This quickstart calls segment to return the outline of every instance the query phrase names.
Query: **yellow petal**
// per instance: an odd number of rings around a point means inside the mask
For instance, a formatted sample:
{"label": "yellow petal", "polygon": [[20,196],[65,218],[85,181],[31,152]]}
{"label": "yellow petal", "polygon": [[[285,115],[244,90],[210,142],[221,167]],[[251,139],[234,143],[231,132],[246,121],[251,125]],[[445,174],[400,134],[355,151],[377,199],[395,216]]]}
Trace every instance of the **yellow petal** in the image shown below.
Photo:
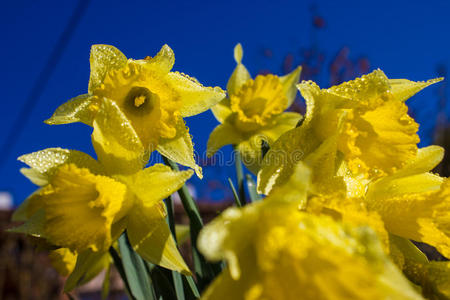
{"label": "yellow petal", "polygon": [[326,90],[329,93],[345,98],[352,100],[361,101],[369,103],[373,99],[378,97],[390,89],[389,80],[384,73],[384,72],[378,69],[368,74],[350,81],[348,81],[336,86],[334,86]]}
{"label": "yellow petal", "polygon": [[88,94],[84,94],[71,99],[58,107],[50,118],[44,121],[47,124],[52,125],[67,124],[75,122],[81,122],[87,125],[92,126],[92,122],[96,111],[92,107],[93,102],[92,95]]}
{"label": "yellow petal", "polygon": [[154,165],[125,178],[128,188],[142,201],[145,206],[150,207],[161,201],[178,190],[184,185],[185,181],[191,177],[193,173],[193,170],[181,171],[173,171],[170,167],[160,164],[156,164]]}
{"label": "yellow petal", "polygon": [[64,292],[70,292],[75,288],[91,280],[110,264],[110,260],[108,252],[92,252],[88,250],[78,254],[76,264],[73,271],[67,279],[64,286]]}
{"label": "yellow petal", "polygon": [[49,180],[51,180],[51,178],[61,165],[65,164],[72,163],[82,168],[88,168],[93,174],[100,174],[104,173],[101,165],[94,159],[88,155],[82,152],[74,150],[70,150],[59,148],[48,148],[43,150],[20,156],[18,160],[26,164]]}
{"label": "yellow petal", "polygon": [[118,69],[126,65],[127,59],[124,54],[114,47],[109,45],[93,45],[91,49],[90,61],[91,67],[91,72],[89,82],[89,87],[88,89],[89,93],[92,93],[94,89],[100,85],[108,72],[114,69]]}
{"label": "yellow petal", "polygon": [[293,112],[284,112],[277,116],[273,120],[273,126],[269,126],[267,129],[265,128],[261,130],[261,133],[267,137],[267,141],[269,141],[269,145],[276,141],[281,135],[289,130],[293,129],[301,119],[303,117],[299,113]]}
{"label": "yellow petal", "polygon": [[432,190],[424,192],[397,194],[389,195],[389,197],[375,197],[367,198],[367,205],[368,209],[379,213],[383,220],[387,230],[391,233],[405,238],[430,244],[438,249],[445,257],[450,257],[450,218],[449,214],[450,202],[450,182],[446,179],[442,184],[439,190]]}
{"label": "yellow petal", "polygon": [[445,78],[435,78],[437,79],[432,79],[425,82],[421,81],[422,82],[416,82],[404,79],[389,79],[389,83],[391,87],[390,90],[394,97],[398,101],[404,101],[415,95],[416,93],[429,86],[435,83],[442,81]]}
{"label": "yellow petal", "polygon": [[283,184],[275,187],[271,190],[269,196],[271,196],[265,200],[268,201],[285,201],[295,203],[297,202],[298,208],[304,208],[306,204],[307,198],[307,194],[310,188],[311,180],[311,171],[304,163],[300,162],[295,166],[293,174],[287,182]]}
{"label": "yellow petal", "polygon": [[60,274],[63,276],[68,276],[73,270],[75,266],[77,258],[77,255],[69,249],[67,248],[61,248],[54,250],[50,251],[49,255],[50,261],[52,265],[58,272]]}
{"label": "yellow petal", "polygon": [[225,121],[232,113],[230,106],[230,99],[227,97],[221,101],[211,108],[211,110],[216,119],[221,123],[224,123]]}
{"label": "yellow petal", "polygon": [[304,159],[306,155],[307,155],[317,148],[321,144],[309,128],[307,123],[305,123],[301,126],[285,133],[272,145],[270,149],[264,157],[261,165],[261,169],[258,174],[258,192],[267,195],[274,186],[282,184],[288,181],[293,172],[293,168],[296,163]]}
{"label": "yellow petal", "polygon": [[29,168],[21,168],[20,171],[23,175],[29,179],[30,181],[36,185],[41,186],[48,184],[48,180],[47,176],[40,173],[37,170]]}
{"label": "yellow petal", "polygon": [[366,197],[369,199],[380,199],[384,197],[397,196],[408,193],[416,193],[439,190],[440,186],[443,181],[443,178],[427,172],[433,169],[442,159],[445,151],[439,146],[429,146],[418,150],[416,157],[402,168],[396,172],[388,176],[383,177],[376,181],[369,184]]}
{"label": "yellow petal", "polygon": [[296,86],[299,81],[302,68],[301,65],[294,70],[288,74],[285,75],[279,78],[282,84],[286,94],[288,101],[286,108],[290,107],[291,105],[294,101],[296,97],[297,92],[297,88]]}
{"label": "yellow petal", "polygon": [[224,123],[219,125],[212,131],[208,140],[207,147],[207,155],[210,157],[214,155],[219,149],[226,145],[233,144],[238,144],[243,141],[243,138],[238,131],[236,131],[234,127],[228,123]]}
{"label": "yellow petal", "polygon": [[126,174],[133,173],[143,168],[148,159],[148,154],[144,153],[144,148],[129,121],[114,102],[108,99],[104,98],[101,104],[93,125],[94,129],[92,136],[93,145],[97,154],[98,159],[105,169],[109,174]]}
{"label": "yellow petal", "polygon": [[229,269],[227,267],[222,273],[217,276],[211,284],[207,287],[206,291],[202,294],[201,299],[204,300],[227,300],[231,299],[236,300],[256,300],[260,294],[262,290],[261,284],[258,284],[256,274],[253,276],[248,276],[246,281],[242,280],[235,280],[231,277]]}
{"label": "yellow petal", "polygon": [[133,210],[128,219],[128,225],[127,232],[130,243],[135,251],[143,258],[148,261],[166,268],[180,272],[186,275],[190,275],[189,269],[185,263],[178,250],[172,236],[168,225],[165,220],[165,215],[164,204],[161,202],[151,207],[143,206],[138,206]]}
{"label": "yellow petal", "polygon": [[243,56],[243,52],[241,44],[237,44],[234,49],[234,57],[237,64],[237,65],[232,74],[227,84],[227,90],[229,95],[236,93],[244,83],[248,81],[251,77],[248,71],[244,65],[241,62]]}
{"label": "yellow petal", "polygon": [[173,88],[180,96],[182,104],[179,110],[182,117],[187,117],[199,114],[211,108],[220,101],[226,97],[225,93],[221,88],[217,87],[212,88],[203,86],[194,78],[178,72],[172,72],[167,75],[167,79],[171,84]]}
{"label": "yellow petal", "polygon": [[242,60],[243,56],[243,52],[242,45],[239,43],[235,46],[234,51],[234,58],[237,64],[240,64]]}
{"label": "yellow petal", "polygon": [[153,64],[158,68],[164,73],[169,73],[173,66],[175,62],[175,58],[173,50],[166,44],[162,46],[162,47],[156,56],[152,58],[144,60],[148,64],[153,65]]}
{"label": "yellow petal", "polygon": [[162,137],[156,150],[162,155],[182,165],[187,166],[195,170],[196,174],[199,178],[202,178],[202,171],[201,167],[197,165],[195,161],[193,144],[188,129],[182,119],[177,123],[176,132],[176,137],[169,139],[163,138]]}
{"label": "yellow petal", "polygon": [[69,248],[78,252],[88,249],[95,251],[107,251],[112,242],[111,233],[111,227],[113,222],[125,214],[130,204],[126,198],[126,186],[108,177],[92,174],[86,169],[79,168],[72,164],[68,164],[59,168],[49,185],[41,190],[40,195],[44,203],[45,215],[45,235],[52,244]]}
{"label": "yellow petal", "polygon": [[235,287],[238,292],[237,299],[300,299],[316,299],[320,297],[327,299],[421,299],[407,281],[385,255],[375,234],[367,227],[354,227],[339,223],[326,216],[317,217],[298,211],[295,205],[270,201],[266,200],[248,205],[241,209],[233,208],[227,210],[220,216],[204,227],[199,236],[199,249],[208,259],[226,258],[229,273],[218,279],[206,293],[208,299],[222,299],[224,295],[224,287],[220,287],[222,281],[230,291]]}

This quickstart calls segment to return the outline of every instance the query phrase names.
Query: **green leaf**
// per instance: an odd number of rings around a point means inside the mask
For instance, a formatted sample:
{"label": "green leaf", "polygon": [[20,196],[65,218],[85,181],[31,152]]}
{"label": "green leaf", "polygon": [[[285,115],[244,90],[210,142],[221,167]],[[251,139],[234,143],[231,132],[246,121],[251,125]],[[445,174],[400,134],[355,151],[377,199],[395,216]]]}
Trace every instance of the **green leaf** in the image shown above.
{"label": "green leaf", "polygon": [[234,196],[235,202],[238,207],[241,207],[242,205],[236,190],[232,181],[231,178],[228,178],[228,181],[232,190]]}
{"label": "green leaf", "polygon": [[123,268],[132,294],[137,300],[144,300],[155,299],[151,286],[151,281],[149,277],[143,260],[132,248],[125,233],[121,235],[118,241],[123,264]]}

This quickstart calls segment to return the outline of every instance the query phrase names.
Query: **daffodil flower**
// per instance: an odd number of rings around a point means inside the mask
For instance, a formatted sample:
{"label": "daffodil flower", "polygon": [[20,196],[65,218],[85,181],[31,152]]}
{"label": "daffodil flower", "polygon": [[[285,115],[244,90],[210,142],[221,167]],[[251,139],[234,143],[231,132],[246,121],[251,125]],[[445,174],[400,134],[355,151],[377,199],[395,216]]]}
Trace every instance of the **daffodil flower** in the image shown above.
{"label": "daffodil flower", "polygon": [[[136,152],[129,150],[140,143],[137,135],[129,137],[130,125],[125,123],[126,117],[113,101],[104,100],[93,123],[94,130],[92,136],[99,162],[79,151],[52,148],[22,156],[18,158],[32,168],[21,170],[30,180],[41,187],[24,202],[15,213],[15,220],[27,221],[16,230],[46,239],[50,244],[69,249],[78,254],[77,267],[88,268],[93,262],[99,260],[125,229],[132,246],[144,259],[167,268],[188,274],[189,270],[184,262],[177,249],[165,219],[166,213],[162,200],[180,188],[193,173],[191,170],[177,172],[164,165],[159,164],[143,169],[140,159]],[[80,273],[75,266],[74,273]],[[108,119],[102,114],[108,114]]]}
{"label": "daffodil flower", "polygon": [[271,74],[259,75],[253,80],[245,67],[241,62],[243,54],[242,46],[238,44],[234,50],[234,57],[237,65],[230,78],[227,85],[228,97],[211,108],[214,115],[221,124],[212,131],[208,143],[208,155],[211,156],[222,147],[229,144],[235,145],[242,156],[244,164],[253,172],[257,172],[262,159],[261,143],[265,141],[270,145],[283,133],[290,129],[294,128],[302,116],[294,112],[284,112],[295,100],[296,91],[295,86],[299,79],[301,67],[286,75],[281,77]]}
{"label": "daffodil flower", "polygon": [[201,177],[201,168],[196,165],[193,154],[193,145],[187,128],[182,118],[192,116],[207,110],[225,97],[225,93],[219,88],[204,87],[196,79],[179,72],[170,72],[175,62],[173,50],[165,44],[156,56],[138,60],[128,59],[115,47],[107,45],[93,45],[91,51],[90,63],[92,68],[89,81],[88,94],[81,95],[60,106],[46,123],[51,124],[63,124],[75,122],[82,122],[91,126],[106,99],[113,102],[123,113],[126,117],[123,125],[132,128],[140,141],[141,147],[128,150],[139,152],[144,159],[143,152],[150,152],[156,149],[163,155],[183,165],[188,166],[196,170],[197,174]]}
{"label": "daffodil flower", "polygon": [[[372,181],[362,180],[348,175],[342,177],[344,184],[344,190],[335,189],[335,193],[327,195],[314,195],[314,188],[309,187],[307,199],[294,192],[301,182],[307,185],[311,182],[311,177],[306,176],[300,177],[298,169],[287,183],[273,189],[270,195],[289,192],[298,196],[292,200],[300,205],[301,209],[316,215],[328,215],[347,224],[370,226],[378,234],[386,253],[390,254],[396,263],[413,282],[423,287],[424,296],[437,295],[450,295],[450,286],[444,279],[450,278],[450,265],[446,263],[428,262],[424,254],[413,245],[408,241],[413,240],[431,245],[446,257],[450,257],[450,183],[448,178],[443,178],[430,172],[443,158],[444,150],[436,145],[418,149],[417,156],[394,173]],[[311,169],[310,174],[315,172]]]}
{"label": "daffodil flower", "polygon": [[[424,82],[414,82],[403,79],[388,79],[380,69],[356,79],[328,89],[321,89],[313,82],[302,82],[298,87],[307,104],[307,112],[302,125],[285,133],[273,145],[262,162],[262,169],[259,174],[258,189],[260,193],[268,194],[273,186],[288,179],[296,162],[308,160],[324,143],[335,143],[336,151],[331,151],[326,159],[338,165],[340,160],[346,161],[349,172],[354,176],[358,176],[368,179],[372,179],[391,174],[402,167],[416,155],[419,138],[417,134],[418,124],[407,114],[408,108],[404,102],[420,90],[443,79],[435,79]],[[335,167],[330,172],[335,174]],[[281,153],[282,157],[275,157]]]}
{"label": "daffodil flower", "polygon": [[248,205],[241,209],[237,208],[229,208],[203,229],[198,240],[199,248],[207,258],[214,261],[226,259],[227,267],[206,290],[200,299],[243,299],[247,300],[262,299],[422,299],[385,254],[375,233],[367,226],[352,227],[335,221],[328,216],[316,216],[298,210],[297,205],[282,198],[278,199],[269,196],[266,200]]}

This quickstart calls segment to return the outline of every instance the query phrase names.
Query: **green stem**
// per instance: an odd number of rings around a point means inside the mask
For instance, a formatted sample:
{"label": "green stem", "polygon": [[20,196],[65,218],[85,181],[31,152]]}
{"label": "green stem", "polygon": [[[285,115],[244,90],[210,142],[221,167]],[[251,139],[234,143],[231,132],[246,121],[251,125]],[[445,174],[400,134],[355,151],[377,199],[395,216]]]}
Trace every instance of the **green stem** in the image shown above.
{"label": "green stem", "polygon": [[237,179],[238,189],[239,200],[241,204],[240,206],[244,206],[246,203],[245,187],[244,186],[245,183],[244,178],[244,174],[241,156],[237,146],[233,145],[234,152],[235,158],[235,163]]}

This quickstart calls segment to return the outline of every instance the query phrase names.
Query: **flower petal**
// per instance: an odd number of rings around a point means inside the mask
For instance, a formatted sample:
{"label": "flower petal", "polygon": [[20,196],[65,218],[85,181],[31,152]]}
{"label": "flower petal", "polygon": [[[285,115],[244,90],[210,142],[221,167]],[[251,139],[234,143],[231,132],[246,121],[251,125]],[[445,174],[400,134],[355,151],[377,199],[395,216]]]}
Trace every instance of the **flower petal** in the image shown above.
{"label": "flower petal", "polygon": [[90,60],[91,68],[91,72],[89,80],[89,86],[88,90],[91,94],[97,86],[98,87],[102,83],[105,76],[109,71],[114,69],[118,69],[126,65],[127,59],[123,53],[115,47],[108,45],[93,45],[91,48]]}
{"label": "flower petal", "polygon": [[77,256],[74,252],[67,248],[61,248],[54,250],[50,251],[49,256],[52,265],[58,272],[60,274],[63,276],[68,276],[73,270],[76,264]]}
{"label": "flower petal", "polygon": [[148,159],[143,147],[131,124],[119,108],[116,103],[104,97],[93,124],[94,129],[92,135],[92,141],[99,161],[105,168],[108,174],[130,174],[142,169]]}
{"label": "flower petal", "polygon": [[107,251],[112,242],[111,229],[113,222],[126,214],[131,204],[127,196],[127,190],[125,185],[109,177],[91,174],[87,169],[77,167],[73,164],[68,164],[61,167],[52,179],[51,184],[42,189],[40,195],[44,204],[45,214],[45,235],[52,244],[67,248],[79,252],[89,249],[96,251]]}
{"label": "flower petal", "polygon": [[176,131],[176,136],[171,139],[161,138],[156,150],[162,155],[182,165],[187,166],[195,170],[196,173],[199,178],[202,178],[202,171],[201,167],[196,164],[194,156],[194,152],[192,140],[187,127],[181,118],[177,124]]}
{"label": "flower petal", "polygon": [[[368,209],[379,213],[383,220],[388,231],[393,234],[409,239],[426,243],[436,247],[445,257],[450,257],[450,218],[449,214],[450,202],[450,182],[447,178],[442,184],[439,190],[431,190],[424,192],[408,193],[388,195],[390,197],[372,197],[367,199],[367,205]],[[416,182],[411,182],[411,184],[419,184]]]}
{"label": "flower petal", "polygon": [[[236,299],[298,299],[300,294],[305,299],[315,299],[320,294],[325,299],[381,299],[385,298],[402,299],[422,299],[386,256],[376,235],[371,229],[365,226],[352,226],[338,222],[326,216],[314,216],[304,212],[300,212],[295,204],[268,200],[269,196],[266,200],[248,205],[241,209],[234,208],[228,209],[213,221],[204,227],[199,236],[199,249],[209,259],[226,258],[229,275],[225,273],[225,283],[229,290],[235,287],[241,294]],[[217,292],[218,300],[223,297],[224,290],[218,286],[223,276],[206,293],[210,299],[216,299],[213,293]]]}
{"label": "flower petal", "polygon": [[95,111],[91,106],[93,102],[91,94],[84,94],[69,100],[58,107],[50,118],[44,121],[47,124],[52,125],[67,124],[77,122],[81,122],[87,125],[92,126],[92,122],[95,115]]}
{"label": "flower petal", "polygon": [[182,105],[179,111],[183,117],[187,117],[199,114],[211,108],[226,96],[224,91],[219,87],[206,87],[202,85],[194,78],[178,72],[171,72],[167,75],[167,79],[171,84],[173,88],[180,96]]}
{"label": "flower petal", "polygon": [[175,62],[175,56],[173,50],[166,44],[162,46],[162,47],[156,56],[147,60],[146,59],[146,63],[152,65],[154,64],[160,70],[164,73],[169,73],[171,69],[172,69]]}
{"label": "flower petal", "polygon": [[416,82],[405,79],[389,79],[389,83],[391,87],[390,90],[394,97],[398,101],[405,101],[423,89],[435,83],[442,81],[445,78],[437,78],[422,82]]}
{"label": "flower petal", "polygon": [[61,165],[65,164],[72,163],[81,168],[86,168],[95,174],[103,174],[104,172],[101,165],[94,159],[87,154],[79,151],[59,148],[49,148],[20,156],[18,160],[30,166],[32,169],[41,174],[49,181],[53,175]]}
{"label": "flower petal", "polygon": [[224,123],[219,125],[212,131],[208,140],[207,147],[207,155],[210,157],[214,155],[219,149],[226,145],[233,144],[238,144],[243,141],[243,137],[235,130],[235,128],[228,123]]}
{"label": "flower petal", "polygon": [[293,168],[297,162],[302,160],[319,146],[321,144],[309,128],[308,124],[305,123],[301,126],[293,129],[283,134],[271,147],[264,157],[261,165],[261,169],[258,174],[258,193],[267,195],[273,187],[288,181],[293,172]]}
{"label": "flower petal", "polygon": [[164,204],[161,202],[150,207],[144,206],[137,206],[129,216],[128,221],[127,234],[133,249],[146,260],[166,268],[180,272],[186,275],[190,275],[189,269],[185,263],[178,250],[174,241],[168,225],[165,220],[165,211]]}
{"label": "flower petal", "polygon": [[230,99],[227,97],[221,101],[211,108],[211,110],[216,119],[221,123],[224,123],[227,118],[232,114],[232,111],[230,107]]}
{"label": "flower petal", "polygon": [[288,104],[286,108],[290,107],[291,105],[294,101],[296,97],[297,92],[297,88],[296,85],[297,85],[299,81],[302,68],[301,65],[294,70],[288,74],[285,75],[281,77],[280,76],[280,80],[286,93],[287,98],[288,100]]}
{"label": "flower petal", "polygon": [[290,130],[295,128],[296,125],[302,117],[299,113],[293,112],[285,112],[275,117],[273,121],[274,125],[270,127],[262,129],[262,134],[266,136],[270,144],[276,141],[281,135]]}
{"label": "flower petal", "polygon": [[181,188],[188,179],[192,176],[193,172],[192,170],[182,171],[173,171],[170,167],[160,164],[156,164],[152,166],[140,171],[133,175],[125,178],[128,188],[142,201],[144,206],[150,207],[161,201]]}
{"label": "flower petal", "polygon": [[237,44],[234,49],[234,57],[237,64],[227,84],[227,90],[229,95],[236,93],[244,83],[248,81],[251,77],[250,74],[246,68],[241,62],[243,56],[243,52],[241,44]]}

